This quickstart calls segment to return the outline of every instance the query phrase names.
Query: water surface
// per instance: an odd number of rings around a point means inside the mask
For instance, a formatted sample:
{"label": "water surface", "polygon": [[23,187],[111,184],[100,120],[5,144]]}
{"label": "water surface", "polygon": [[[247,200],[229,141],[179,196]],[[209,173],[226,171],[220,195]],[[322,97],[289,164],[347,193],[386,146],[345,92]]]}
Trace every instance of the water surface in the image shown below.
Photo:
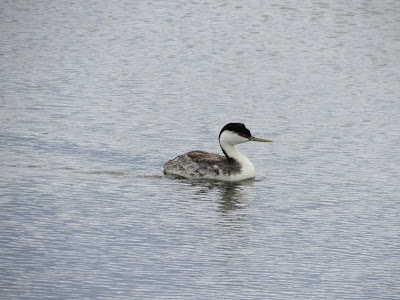
{"label": "water surface", "polygon": [[[305,299],[397,299],[400,294],[399,184],[400,6],[398,1],[326,1],[251,1],[245,4],[239,1],[141,1],[35,2],[28,5],[18,1],[1,3],[0,90],[0,177],[0,296],[9,299]],[[161,171],[163,162],[185,152],[198,149],[221,153],[217,140],[220,129],[228,122],[244,122],[254,136],[275,140],[272,144],[249,143],[237,146],[256,166],[257,180],[234,184],[166,178]]]}

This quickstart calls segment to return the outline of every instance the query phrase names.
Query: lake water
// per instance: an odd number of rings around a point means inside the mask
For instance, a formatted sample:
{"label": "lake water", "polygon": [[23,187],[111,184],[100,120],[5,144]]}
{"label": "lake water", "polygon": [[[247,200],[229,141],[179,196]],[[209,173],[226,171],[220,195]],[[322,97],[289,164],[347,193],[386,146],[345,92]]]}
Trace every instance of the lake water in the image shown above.
{"label": "lake water", "polygon": [[[312,1],[98,1],[3,1],[0,5],[0,123],[0,298],[5,299],[400,299],[400,2],[396,0]],[[218,134],[224,124],[243,121],[255,136],[276,141],[270,144],[248,143],[237,146],[256,166],[256,180],[235,184],[183,180],[166,177],[161,172],[163,162],[187,151],[199,149],[219,153]]]}

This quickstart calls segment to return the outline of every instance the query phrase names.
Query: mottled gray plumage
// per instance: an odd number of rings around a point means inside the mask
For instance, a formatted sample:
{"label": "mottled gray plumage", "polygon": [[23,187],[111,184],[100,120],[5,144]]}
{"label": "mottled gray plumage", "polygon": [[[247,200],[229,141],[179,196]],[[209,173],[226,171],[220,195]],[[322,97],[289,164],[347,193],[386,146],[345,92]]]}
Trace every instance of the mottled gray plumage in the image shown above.
{"label": "mottled gray plumage", "polygon": [[224,156],[199,150],[186,153],[166,162],[164,165],[164,172],[174,174],[184,173],[192,177],[199,177],[197,178],[209,177],[211,174],[216,177],[222,176],[227,177],[241,172],[241,166],[235,159],[228,159]]}

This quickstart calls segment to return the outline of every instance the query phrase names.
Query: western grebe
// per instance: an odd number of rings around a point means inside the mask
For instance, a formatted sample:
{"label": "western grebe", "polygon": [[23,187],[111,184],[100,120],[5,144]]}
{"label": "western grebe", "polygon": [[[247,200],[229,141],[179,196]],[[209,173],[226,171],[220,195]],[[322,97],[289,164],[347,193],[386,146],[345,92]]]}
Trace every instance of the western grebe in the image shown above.
{"label": "western grebe", "polygon": [[219,140],[220,146],[225,156],[220,155],[197,150],[186,153],[166,162],[163,167],[164,173],[183,177],[191,179],[211,179],[223,181],[238,181],[253,178],[255,177],[255,169],[253,165],[247,158],[237,151],[234,145],[244,143],[249,141],[268,142],[274,142],[272,141],[253,137],[248,129],[241,123],[229,123],[222,128],[219,135]]}

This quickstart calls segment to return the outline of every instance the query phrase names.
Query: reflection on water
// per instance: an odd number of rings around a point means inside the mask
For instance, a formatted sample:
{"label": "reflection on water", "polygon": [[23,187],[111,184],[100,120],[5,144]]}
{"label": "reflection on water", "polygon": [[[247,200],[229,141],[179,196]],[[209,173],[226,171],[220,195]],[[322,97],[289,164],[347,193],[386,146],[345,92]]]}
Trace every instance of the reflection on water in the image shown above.
{"label": "reflection on water", "polygon": [[[223,263],[226,264],[235,264],[235,261],[243,259],[240,249],[247,244],[246,242],[249,235],[249,227],[248,220],[250,212],[249,208],[251,204],[253,185],[253,180],[238,184],[232,183],[226,183],[219,186],[218,190],[220,194],[220,199],[218,203],[219,220],[217,228],[219,233],[216,247],[220,250],[224,258]],[[233,271],[225,268],[220,275],[228,280],[233,277],[229,274]]]}
{"label": "reflection on water", "polygon": [[226,183],[219,185],[218,189],[221,195],[220,206],[220,211],[225,214],[229,214],[230,211],[244,208],[248,205],[252,196],[250,187],[253,187],[253,181],[248,181],[247,183],[243,183],[238,184],[232,183]]}
{"label": "reflection on water", "polygon": [[[209,180],[195,180],[181,179],[180,182],[188,184],[196,188],[196,192],[193,193],[196,195],[203,196],[207,197],[209,193],[219,199],[218,204],[219,209],[221,213],[225,214],[229,214],[229,212],[234,210],[246,208],[249,204],[252,197],[252,193],[251,192],[254,185],[254,180],[249,180],[238,182],[221,182]],[[176,177],[166,176],[172,180],[176,179]]]}

